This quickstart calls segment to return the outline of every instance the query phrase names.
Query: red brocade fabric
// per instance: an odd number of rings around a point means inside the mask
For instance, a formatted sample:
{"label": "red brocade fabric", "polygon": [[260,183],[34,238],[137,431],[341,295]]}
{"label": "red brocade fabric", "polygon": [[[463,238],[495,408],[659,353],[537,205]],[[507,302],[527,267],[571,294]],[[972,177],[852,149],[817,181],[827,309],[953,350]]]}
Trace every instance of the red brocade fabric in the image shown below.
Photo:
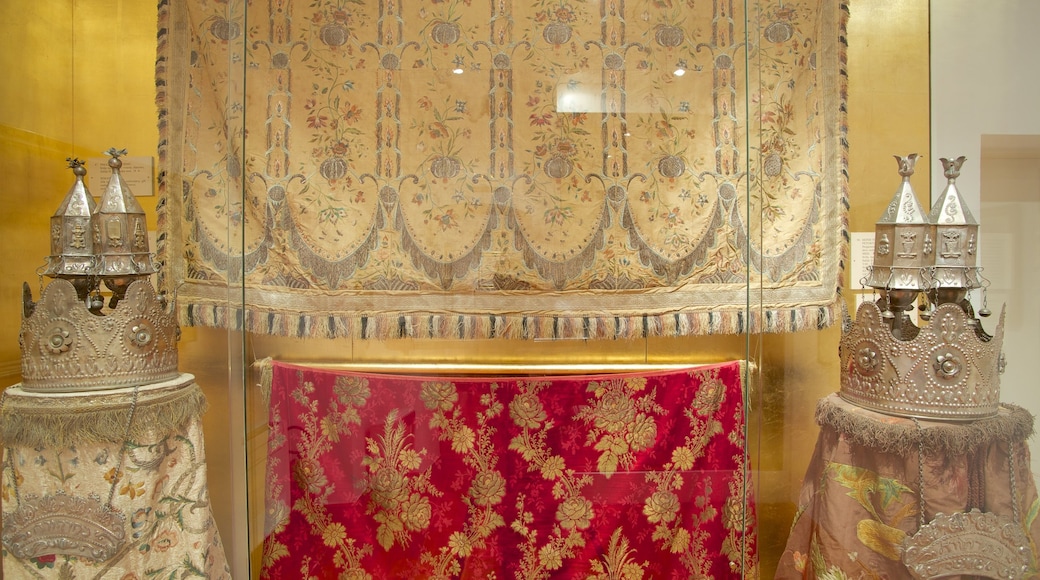
{"label": "red brocade fabric", "polygon": [[722,578],[758,576],[751,481],[746,470],[742,366],[740,362],[639,374],[524,377],[430,377],[366,374],[318,369],[273,362],[271,367],[266,526],[262,571],[263,578]]}

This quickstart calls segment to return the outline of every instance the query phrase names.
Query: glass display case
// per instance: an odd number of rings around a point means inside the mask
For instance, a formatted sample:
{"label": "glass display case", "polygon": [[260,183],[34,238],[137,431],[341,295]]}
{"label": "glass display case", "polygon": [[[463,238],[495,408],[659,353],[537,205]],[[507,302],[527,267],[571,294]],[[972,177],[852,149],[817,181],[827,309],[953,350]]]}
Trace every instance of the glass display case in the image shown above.
{"label": "glass display case", "polygon": [[[600,574],[777,576],[819,432],[817,402],[838,390],[842,314],[873,294],[850,277],[852,232],[871,232],[899,183],[891,155],[921,154],[913,186],[927,193],[941,152],[932,153],[934,119],[928,2],[830,1],[640,2],[294,2],[51,0],[1,6],[6,81],[0,91],[0,167],[6,179],[0,216],[0,259],[4,264],[0,386],[19,383],[22,281],[39,295],[51,216],[71,182],[65,158],[86,159],[90,189],[104,190],[94,161],[111,147],[126,148],[141,172],[134,184],[160,265],[153,283],[177,305],[180,371],[193,374],[209,405],[202,419],[210,506],[234,578],[358,571],[437,576]],[[1021,185],[993,176],[1028,167],[1028,142],[997,138],[982,164],[982,219],[1020,219],[1037,205],[1036,195],[986,197]],[[1033,316],[1019,293],[1029,272],[1024,227],[982,240],[983,261],[993,264],[991,302],[1005,300]],[[608,414],[628,404],[632,412],[612,428]],[[1037,337],[1018,327],[1017,345],[1037,345]],[[589,513],[618,518],[601,531]],[[638,435],[640,421],[654,423],[653,437]]]}

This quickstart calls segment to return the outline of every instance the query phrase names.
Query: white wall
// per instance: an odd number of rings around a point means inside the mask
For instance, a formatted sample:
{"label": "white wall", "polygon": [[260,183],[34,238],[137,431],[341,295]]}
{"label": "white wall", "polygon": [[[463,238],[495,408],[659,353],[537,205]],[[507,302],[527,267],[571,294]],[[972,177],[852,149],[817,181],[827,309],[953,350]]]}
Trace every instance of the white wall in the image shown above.
{"label": "white wall", "polygon": [[1040,134],[1040,34],[1037,29],[1040,19],[1040,0],[933,0],[931,4],[931,66],[932,142],[933,196],[940,193],[945,184],[938,158],[964,155],[968,157],[957,185],[975,211],[979,209],[979,171],[981,134],[1018,135]]}
{"label": "white wall", "polygon": [[[986,233],[994,233],[989,251],[1009,243],[1005,235],[1011,233],[1010,244],[1017,247],[1001,256],[988,255],[991,262],[1006,258],[1006,264],[993,264],[995,271],[1006,268],[1025,297],[1036,302],[1035,269],[1039,223],[1021,224],[1021,215],[1037,216],[1035,209],[1040,203],[1040,189],[1019,192],[1020,211],[1009,211],[1005,193],[993,189],[998,185],[1016,182],[1004,173],[1007,163],[983,161],[983,136],[1040,135],[1040,34],[1036,31],[1040,20],[1040,0],[932,0],[931,5],[931,142],[932,198],[946,185],[938,158],[967,156],[957,186],[981,224],[981,258],[986,268]],[[1002,400],[1026,407],[1036,416],[1040,415],[1040,377],[1036,365],[1040,355],[1040,319],[1033,324],[1012,324],[1005,334],[1005,344],[1014,344],[1013,353],[1009,352],[1008,369],[1002,380]],[[1008,318],[1038,318],[1037,310],[1019,302],[1017,311],[1008,310]],[[1002,288],[990,296],[990,308],[999,313],[1000,301],[1011,296]],[[1035,438],[1031,446],[1034,474],[1040,473],[1040,449]],[[999,173],[985,180],[991,191],[983,190],[983,170]],[[996,322],[992,319],[984,325],[990,331]],[[1033,276],[1030,284],[1022,274]],[[1005,142],[1029,142],[1010,139]]]}
{"label": "white wall", "polygon": [[[989,307],[995,315],[983,324],[991,332],[1002,304],[1007,307],[1003,349],[1009,364],[1001,378],[1001,400],[1028,407],[1035,415],[1039,415],[1040,383],[1036,365],[1040,357],[1040,305],[1035,290],[1040,287],[1040,174],[1040,156],[1024,157],[997,157],[984,146],[981,164],[981,209],[985,217],[982,223],[983,238],[979,256],[984,266],[984,274],[991,282],[988,294]],[[1033,471],[1040,474],[1040,445],[1035,438],[1032,443]]]}

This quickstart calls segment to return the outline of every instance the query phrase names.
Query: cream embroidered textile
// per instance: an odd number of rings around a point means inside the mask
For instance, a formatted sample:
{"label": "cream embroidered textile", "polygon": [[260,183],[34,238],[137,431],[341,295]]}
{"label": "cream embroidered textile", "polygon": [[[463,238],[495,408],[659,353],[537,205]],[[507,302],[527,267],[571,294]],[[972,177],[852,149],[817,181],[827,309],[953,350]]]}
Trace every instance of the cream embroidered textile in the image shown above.
{"label": "cream embroidered textile", "polygon": [[160,52],[157,70],[162,166],[159,246],[165,268],[162,286],[176,293],[182,324],[220,326],[288,336],[599,338],[794,330],[827,326],[835,317],[845,244],[846,194],[844,35],[847,3],[809,0],[745,2],[506,0],[274,0],[257,3],[191,0],[160,3]]}
{"label": "cream embroidered textile", "polygon": [[182,373],[178,379],[140,387],[135,405],[133,387],[86,393],[27,393],[17,385],[5,391],[2,412],[4,446],[2,480],[3,534],[3,577],[10,579],[49,578],[115,578],[125,580],[198,577],[227,580],[231,577],[221,539],[213,519],[208,492],[205,452],[200,419],[206,402],[192,375]]}

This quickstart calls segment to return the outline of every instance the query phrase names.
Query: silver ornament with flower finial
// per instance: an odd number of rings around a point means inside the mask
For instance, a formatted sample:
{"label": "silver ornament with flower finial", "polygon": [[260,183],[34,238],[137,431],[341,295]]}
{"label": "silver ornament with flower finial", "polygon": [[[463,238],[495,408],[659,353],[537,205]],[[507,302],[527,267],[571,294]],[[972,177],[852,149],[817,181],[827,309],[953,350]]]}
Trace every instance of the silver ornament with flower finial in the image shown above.
{"label": "silver ornament with flower finial", "polygon": [[110,307],[115,307],[125,294],[127,286],[134,280],[145,278],[155,272],[150,251],[144,211],[122,178],[120,171],[122,164],[120,157],[126,155],[126,149],[111,148],[105,152],[110,156],[108,164],[112,171],[108,185],[95,209],[95,242],[98,247],[98,265],[97,274],[112,293]]}
{"label": "silver ornament with flower finial", "polygon": [[50,240],[51,252],[43,273],[47,277],[66,279],[73,283],[81,300],[85,300],[96,282],[97,266],[95,238],[92,233],[95,229],[95,217],[96,205],[85,183],[84,178],[87,172],[83,162],[77,158],[66,158],[67,164],[75,176],[75,180],[50,220]]}

